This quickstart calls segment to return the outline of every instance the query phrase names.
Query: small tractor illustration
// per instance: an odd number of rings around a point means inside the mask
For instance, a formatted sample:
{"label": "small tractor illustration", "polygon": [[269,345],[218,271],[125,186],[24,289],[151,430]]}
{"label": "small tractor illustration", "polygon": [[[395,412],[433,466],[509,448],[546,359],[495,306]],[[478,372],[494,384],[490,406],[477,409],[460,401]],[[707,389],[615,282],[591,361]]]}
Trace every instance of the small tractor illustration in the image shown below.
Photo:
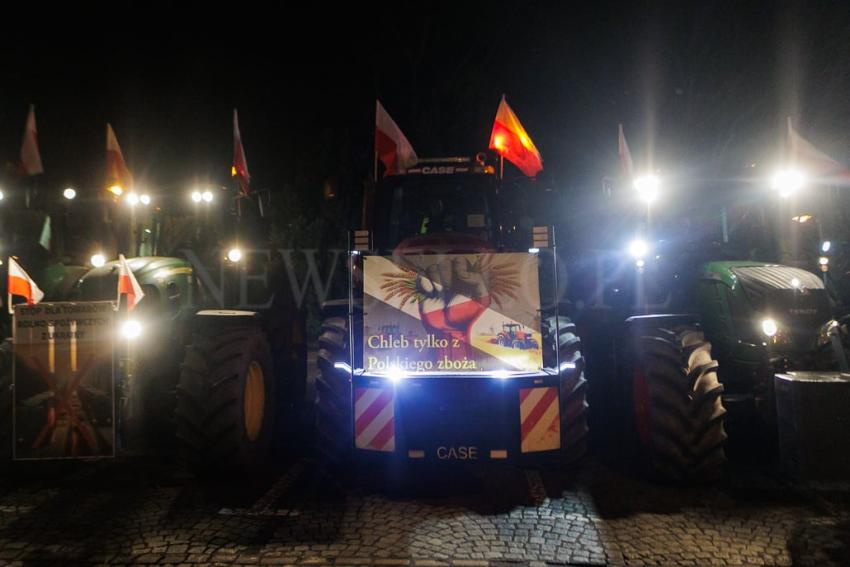
{"label": "small tractor illustration", "polygon": [[522,350],[539,348],[538,342],[532,337],[531,333],[521,330],[521,325],[514,323],[504,323],[501,330],[496,337],[496,343],[500,346],[520,349]]}

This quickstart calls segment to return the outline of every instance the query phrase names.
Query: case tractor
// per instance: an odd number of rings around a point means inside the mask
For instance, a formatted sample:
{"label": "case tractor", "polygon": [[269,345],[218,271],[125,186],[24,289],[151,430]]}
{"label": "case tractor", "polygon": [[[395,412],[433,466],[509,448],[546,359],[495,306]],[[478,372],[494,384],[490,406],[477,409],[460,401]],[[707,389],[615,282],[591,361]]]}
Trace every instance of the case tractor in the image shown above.
{"label": "case tractor", "polygon": [[[541,188],[499,180],[482,154],[472,158],[423,159],[414,167],[379,181],[367,212],[365,225],[351,234],[348,296],[325,303],[319,341],[316,410],[317,451],[328,462],[337,465],[353,460],[390,465],[421,463],[575,463],[585,452],[587,434],[584,365],[576,329],[560,304],[554,234],[550,226],[536,226],[524,206],[544,196]],[[498,342],[498,332],[513,340]],[[390,338],[385,331],[389,325],[395,330]]]}

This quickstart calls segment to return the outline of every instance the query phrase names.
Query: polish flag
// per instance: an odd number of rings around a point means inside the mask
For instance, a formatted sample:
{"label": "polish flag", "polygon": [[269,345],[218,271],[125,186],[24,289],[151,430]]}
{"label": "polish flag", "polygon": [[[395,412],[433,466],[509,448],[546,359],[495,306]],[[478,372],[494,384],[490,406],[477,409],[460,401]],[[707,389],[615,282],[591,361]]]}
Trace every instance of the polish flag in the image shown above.
{"label": "polish flag", "polygon": [[621,175],[629,179],[633,179],[633,164],[631,154],[625,138],[622,124],[619,124],[618,152],[621,170]]}
{"label": "polish flag", "polygon": [[30,176],[43,173],[44,172],[37,140],[37,132],[34,105],[30,105],[20,152],[20,171],[25,175]]}
{"label": "polish flag", "polygon": [[375,149],[376,154],[383,163],[386,169],[385,174],[390,175],[396,174],[416,164],[418,157],[412,146],[400,129],[383,107],[380,102],[376,100],[376,116]]}
{"label": "polish flag", "polygon": [[[133,178],[131,173],[127,167],[119,144],[116,136],[110,124],[107,124],[106,154],[107,162],[107,179],[111,186],[117,186],[121,188],[123,193],[133,187]],[[116,192],[118,196],[122,192]]]}
{"label": "polish flag", "polygon": [[249,174],[245,152],[242,144],[240,131],[239,127],[237,110],[234,108],[233,117],[233,131],[234,147],[231,173],[233,177],[237,178],[241,195],[248,195],[249,191],[250,174]]}
{"label": "polish flag", "polygon": [[503,94],[495,119],[491,133],[489,148],[493,149],[503,157],[515,165],[528,177],[535,177],[543,168],[541,155],[524,128],[508,104]]}
{"label": "polish flag", "polygon": [[7,290],[9,298],[9,313],[13,312],[12,308],[11,297],[16,296],[24,297],[28,305],[32,305],[40,302],[43,298],[44,294],[37,285],[21,266],[17,262],[14,258],[10,257],[8,269],[8,285]]}
{"label": "polish flag", "polygon": [[144,295],[142,289],[129,266],[127,261],[122,253],[119,257],[118,299],[119,306],[122,294],[127,296],[127,307],[128,311],[132,311],[136,305],[143,299]]}

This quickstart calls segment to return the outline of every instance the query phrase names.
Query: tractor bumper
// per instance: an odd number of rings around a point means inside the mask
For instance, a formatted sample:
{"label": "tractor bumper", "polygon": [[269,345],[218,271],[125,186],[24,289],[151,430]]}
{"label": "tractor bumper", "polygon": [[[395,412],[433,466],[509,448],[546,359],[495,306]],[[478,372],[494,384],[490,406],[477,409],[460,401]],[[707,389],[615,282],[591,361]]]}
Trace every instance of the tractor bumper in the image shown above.
{"label": "tractor bumper", "polygon": [[561,383],[569,374],[581,370],[567,368],[560,376],[546,374],[500,378],[489,376],[462,377],[420,376],[404,378],[395,383],[384,377],[354,376],[352,396],[354,451],[357,458],[374,461],[401,460],[451,465],[457,464],[505,463],[531,465],[558,461],[560,454]]}

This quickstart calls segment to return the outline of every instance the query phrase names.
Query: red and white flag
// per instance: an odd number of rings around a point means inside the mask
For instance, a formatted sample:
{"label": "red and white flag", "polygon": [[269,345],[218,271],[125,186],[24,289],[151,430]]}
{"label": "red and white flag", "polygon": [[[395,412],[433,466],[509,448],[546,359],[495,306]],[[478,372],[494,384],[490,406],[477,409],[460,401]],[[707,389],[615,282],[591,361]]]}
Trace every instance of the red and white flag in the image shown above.
{"label": "red and white flag", "polygon": [[127,307],[128,311],[132,311],[137,304],[141,301],[144,296],[142,289],[135,277],[125,257],[121,254],[119,258],[118,298],[119,306],[122,294],[127,296]]}
{"label": "red and white flag", "polygon": [[236,178],[239,184],[240,195],[248,195],[250,179],[245,152],[242,144],[240,131],[239,127],[237,110],[234,108],[233,117],[233,133],[234,145],[232,167],[231,171],[232,177]]}
{"label": "red and white flag", "polygon": [[845,184],[850,182],[850,169],[817,148],[798,133],[794,128],[790,116],[787,120],[788,132],[788,142],[792,162],[803,170],[807,176],[825,183],[838,183]]}
{"label": "red and white flag", "polygon": [[501,156],[515,165],[528,177],[534,177],[543,169],[542,158],[538,150],[517,117],[508,104],[504,95],[503,95],[496,114],[490,138],[489,148],[494,150]]}
{"label": "red and white flag", "polygon": [[385,174],[390,175],[396,174],[415,165],[419,159],[412,146],[400,129],[383,107],[380,102],[376,100],[376,116],[375,149],[376,155],[383,163],[386,169]]}
{"label": "red and white flag", "polygon": [[633,179],[633,163],[629,148],[625,138],[622,124],[619,125],[618,154],[620,163],[621,175],[629,179]]}
{"label": "red and white flag", "polygon": [[110,124],[107,124],[106,152],[107,168],[107,179],[111,187],[119,187],[122,191],[112,191],[117,195],[132,188],[133,184],[133,178],[131,173],[127,167],[119,144],[116,136]]}
{"label": "red and white flag", "polygon": [[20,153],[20,170],[23,175],[30,176],[43,173],[44,172],[37,139],[37,130],[34,109],[34,105],[30,105],[30,107],[24,131]]}
{"label": "red and white flag", "polygon": [[9,257],[7,290],[8,294],[8,302],[9,314],[13,313],[11,297],[16,296],[24,297],[30,306],[39,302],[43,299],[44,294],[34,281],[18,263],[14,258]]}

